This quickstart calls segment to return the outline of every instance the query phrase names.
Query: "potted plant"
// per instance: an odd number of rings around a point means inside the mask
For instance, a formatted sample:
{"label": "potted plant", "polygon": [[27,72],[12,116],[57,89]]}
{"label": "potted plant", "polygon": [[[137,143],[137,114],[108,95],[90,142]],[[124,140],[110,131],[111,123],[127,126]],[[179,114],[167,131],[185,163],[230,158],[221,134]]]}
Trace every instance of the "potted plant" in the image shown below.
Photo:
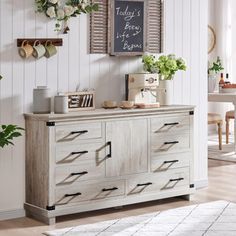
{"label": "potted plant", "polygon": [[185,71],[187,70],[186,64],[183,58],[177,58],[174,54],[171,54],[167,55],[163,55],[156,59],[155,56],[151,55],[144,55],[142,59],[143,65],[144,70],[151,73],[155,73],[154,72],[159,74],[159,80],[158,99],[157,99],[160,103],[160,105],[168,105],[172,104],[173,98],[172,99],[173,91],[173,79],[176,72],[180,70]]}
{"label": "potted plant", "polygon": [[213,63],[209,63],[208,70],[208,92],[210,93],[215,91],[216,86],[217,78],[220,72],[224,70],[220,57],[218,56],[215,62],[214,60]]}
{"label": "potted plant", "polygon": [[[15,138],[22,136],[21,131],[25,130],[24,129],[16,125],[10,124],[8,125],[0,125],[0,148],[4,148],[6,146],[10,144],[10,145],[14,145],[13,140]],[[0,80],[4,78],[1,75],[0,74]]]}

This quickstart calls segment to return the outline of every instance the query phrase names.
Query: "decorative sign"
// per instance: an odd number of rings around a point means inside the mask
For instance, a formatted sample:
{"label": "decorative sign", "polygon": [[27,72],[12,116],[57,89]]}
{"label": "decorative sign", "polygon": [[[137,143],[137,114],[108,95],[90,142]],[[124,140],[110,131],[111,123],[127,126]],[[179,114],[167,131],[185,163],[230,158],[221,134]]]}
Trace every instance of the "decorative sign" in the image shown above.
{"label": "decorative sign", "polygon": [[146,27],[145,0],[112,0],[111,7],[111,23],[112,21],[111,30],[111,55],[142,55],[146,48]]}

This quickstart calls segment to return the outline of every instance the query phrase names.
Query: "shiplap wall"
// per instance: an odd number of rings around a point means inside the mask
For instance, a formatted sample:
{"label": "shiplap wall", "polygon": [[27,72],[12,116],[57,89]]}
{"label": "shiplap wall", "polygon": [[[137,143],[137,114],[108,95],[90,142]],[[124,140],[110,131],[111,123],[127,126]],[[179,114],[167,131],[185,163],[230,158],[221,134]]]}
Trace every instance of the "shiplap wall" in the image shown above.
{"label": "shiplap wall", "polygon": [[[38,85],[48,85],[55,95],[57,91],[74,91],[78,85],[82,88],[95,88],[97,97],[95,105],[100,106],[101,102],[106,99],[122,100],[124,96],[124,74],[141,70],[141,59],[136,57],[131,58],[125,57],[110,57],[106,55],[88,55],[88,25],[87,16],[82,16],[78,19],[71,19],[70,24],[71,32],[67,35],[60,35],[64,40],[64,46],[59,48],[58,55],[48,60],[44,58],[37,61],[33,59],[22,60],[17,54],[16,37],[59,37],[54,31],[54,22],[50,22],[42,15],[36,15],[34,11],[34,0],[0,0],[0,73],[6,78],[0,82],[0,124],[15,122],[20,126],[24,125],[23,113],[32,111],[32,90]],[[187,73],[178,73],[174,81],[174,91],[175,103],[196,105],[195,126],[195,147],[196,159],[195,172],[196,180],[206,184],[207,178],[207,151],[206,136],[207,92],[206,75],[207,67],[207,0],[165,0],[165,53],[174,53],[187,59],[188,69]],[[0,212],[9,211],[15,209],[22,209],[24,200],[24,138],[15,140],[15,146],[0,150]]]}

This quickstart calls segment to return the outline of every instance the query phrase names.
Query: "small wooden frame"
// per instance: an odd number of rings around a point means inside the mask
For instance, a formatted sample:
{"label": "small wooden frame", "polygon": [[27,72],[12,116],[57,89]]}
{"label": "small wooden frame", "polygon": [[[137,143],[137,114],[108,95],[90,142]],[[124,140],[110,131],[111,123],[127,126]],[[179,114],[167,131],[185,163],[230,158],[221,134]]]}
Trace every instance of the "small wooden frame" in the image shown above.
{"label": "small wooden frame", "polygon": [[55,46],[63,46],[63,39],[61,38],[21,38],[17,39],[17,47],[21,47],[23,41],[27,41],[32,47],[35,41],[39,41],[40,43],[44,45],[48,41],[53,42],[51,43]]}
{"label": "small wooden frame", "polygon": [[70,92],[65,94],[68,96],[68,108],[70,112],[76,111],[80,111],[85,110],[83,111],[91,110],[95,109],[95,92],[93,91],[87,91],[83,92]]}

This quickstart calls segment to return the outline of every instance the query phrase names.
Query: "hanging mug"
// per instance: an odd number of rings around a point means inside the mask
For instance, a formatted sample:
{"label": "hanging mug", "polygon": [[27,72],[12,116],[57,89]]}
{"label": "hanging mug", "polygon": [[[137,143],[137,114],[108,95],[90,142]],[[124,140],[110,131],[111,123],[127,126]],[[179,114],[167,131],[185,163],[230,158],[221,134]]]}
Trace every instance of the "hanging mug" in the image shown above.
{"label": "hanging mug", "polygon": [[29,44],[27,40],[24,40],[22,43],[22,44],[18,51],[19,51],[19,55],[23,58],[27,58],[31,56],[33,52],[33,47]]}
{"label": "hanging mug", "polygon": [[55,47],[52,42],[53,41],[47,41],[45,45],[45,51],[46,49],[45,57],[48,58],[52,57],[52,56],[56,55],[57,51],[56,45]]}
{"label": "hanging mug", "polygon": [[44,56],[46,52],[46,51],[45,47],[41,44],[39,40],[37,40],[34,42],[33,49],[33,54],[32,52],[33,58],[34,56],[37,60],[38,59]]}

